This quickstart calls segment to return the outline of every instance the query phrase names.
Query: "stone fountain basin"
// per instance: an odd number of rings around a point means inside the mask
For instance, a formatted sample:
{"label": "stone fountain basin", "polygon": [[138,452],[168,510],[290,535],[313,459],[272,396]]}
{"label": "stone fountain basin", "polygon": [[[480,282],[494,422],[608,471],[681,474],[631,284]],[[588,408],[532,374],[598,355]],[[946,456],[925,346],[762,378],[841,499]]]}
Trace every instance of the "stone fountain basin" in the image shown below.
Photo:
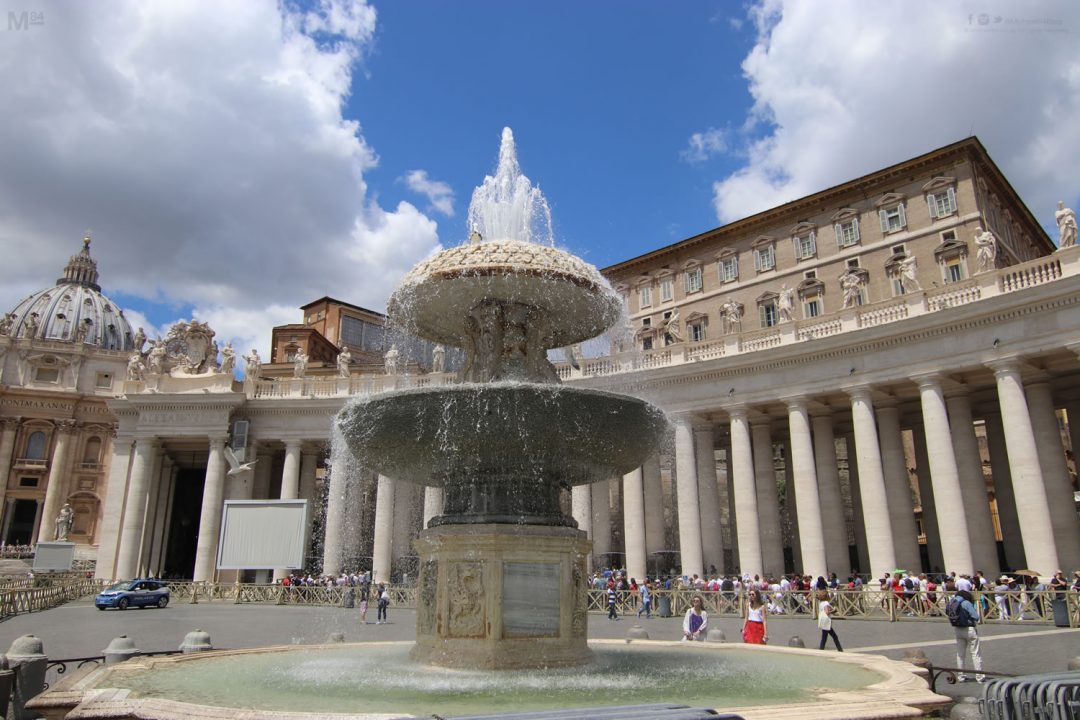
{"label": "stone fountain basin", "polygon": [[515,383],[487,383],[409,389],[351,401],[341,412],[337,420],[350,449],[361,463],[391,478],[424,485],[444,486],[467,477],[521,476],[543,478],[545,482],[568,486],[608,480],[637,468],[656,449],[667,422],[660,410],[640,399],[595,390],[545,384]]}
{"label": "stone fountain basin", "polygon": [[48,718],[178,720],[182,718],[268,720],[309,720],[314,717],[359,720],[381,720],[513,711],[544,708],[599,706],[651,702],[676,702],[734,713],[750,720],[831,720],[916,717],[951,701],[928,690],[925,669],[879,656],[759,646],[659,641],[594,641],[589,644],[598,659],[591,665],[558,670],[496,671],[449,670],[407,663],[410,642],[291,646],[211,652],[161,658],[135,658],[113,666],[88,667],[73,674],[30,702],[29,707]]}

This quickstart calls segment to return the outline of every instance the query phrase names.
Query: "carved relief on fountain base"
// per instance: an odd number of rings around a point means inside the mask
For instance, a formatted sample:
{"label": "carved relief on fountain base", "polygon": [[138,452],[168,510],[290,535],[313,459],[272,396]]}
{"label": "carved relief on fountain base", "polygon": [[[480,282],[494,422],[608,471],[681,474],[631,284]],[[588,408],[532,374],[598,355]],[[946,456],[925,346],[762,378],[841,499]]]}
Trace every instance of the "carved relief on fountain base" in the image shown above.
{"label": "carved relief on fountain base", "polygon": [[492,524],[462,526],[441,526],[423,531],[415,543],[421,560],[420,603],[431,602],[431,606],[418,608],[417,642],[411,654],[412,660],[447,667],[502,669],[521,667],[578,665],[591,659],[586,640],[584,585],[574,579],[582,575],[591,545],[584,532],[572,528]]}

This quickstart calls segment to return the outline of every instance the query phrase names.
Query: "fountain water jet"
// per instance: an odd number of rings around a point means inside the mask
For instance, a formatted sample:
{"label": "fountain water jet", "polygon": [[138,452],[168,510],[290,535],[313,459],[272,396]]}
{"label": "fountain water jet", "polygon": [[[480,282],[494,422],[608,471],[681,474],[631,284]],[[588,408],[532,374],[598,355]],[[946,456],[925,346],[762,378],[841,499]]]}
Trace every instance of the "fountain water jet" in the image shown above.
{"label": "fountain water jet", "polygon": [[411,656],[418,661],[452,667],[487,668],[548,667],[583,663],[591,657],[586,642],[586,561],[590,545],[575,521],[560,510],[560,492],[573,486],[607,480],[635,469],[656,447],[665,424],[661,411],[638,399],[597,391],[563,387],[547,355],[548,350],[591,339],[613,325],[621,315],[621,300],[595,268],[568,253],[533,240],[550,241],[550,212],[542,194],[520,173],[510,129],[504,129],[497,172],[476,189],[468,215],[474,227],[470,241],[437,254],[408,273],[387,303],[390,323],[422,338],[466,350],[458,385],[393,392],[351,402],[340,413],[337,424],[356,457],[371,468],[393,479],[444,487],[445,513],[433,519],[416,543],[421,560],[416,644]]}

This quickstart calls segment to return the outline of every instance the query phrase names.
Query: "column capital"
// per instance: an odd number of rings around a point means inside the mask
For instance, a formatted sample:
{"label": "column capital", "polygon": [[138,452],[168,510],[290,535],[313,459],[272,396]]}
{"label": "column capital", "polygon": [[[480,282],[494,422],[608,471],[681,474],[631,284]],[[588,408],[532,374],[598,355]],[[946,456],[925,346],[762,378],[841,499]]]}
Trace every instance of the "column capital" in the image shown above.
{"label": "column capital", "polygon": [[780,399],[785,405],[789,412],[793,410],[801,410],[808,413],[809,400],[803,395],[781,397]]}
{"label": "column capital", "polygon": [[7,416],[3,417],[0,417],[0,431],[15,430],[21,422],[21,418],[12,416]]}
{"label": "column capital", "polygon": [[78,425],[77,421],[73,419],[62,419],[55,421],[57,429],[60,433],[66,434],[70,434],[74,432]]}
{"label": "column capital", "polygon": [[731,405],[724,408],[728,415],[730,420],[739,420],[746,423],[748,416],[748,409],[746,405],[739,404],[737,405]]}
{"label": "column capital", "polygon": [[226,433],[219,435],[214,435],[208,436],[208,439],[211,451],[223,451],[226,444],[227,444],[229,437]]}
{"label": "column capital", "polygon": [[136,435],[131,438],[139,449],[151,449],[157,446],[159,442],[158,437],[153,435]]}
{"label": "column capital", "polygon": [[845,387],[841,389],[854,401],[861,400],[869,401],[873,404],[875,391],[873,386],[869,384],[860,384]]}
{"label": "column capital", "polygon": [[992,370],[997,378],[1015,374],[1019,374],[1028,367],[1026,361],[1022,358],[1018,356],[1012,356],[998,359],[987,362],[986,366]]}
{"label": "column capital", "polygon": [[910,376],[911,380],[916,383],[920,390],[929,389],[936,389],[941,390],[941,388],[944,376],[939,372],[929,372]]}
{"label": "column capital", "polygon": [[298,452],[302,451],[304,441],[302,439],[292,438],[283,438],[282,441],[284,444],[287,452]]}

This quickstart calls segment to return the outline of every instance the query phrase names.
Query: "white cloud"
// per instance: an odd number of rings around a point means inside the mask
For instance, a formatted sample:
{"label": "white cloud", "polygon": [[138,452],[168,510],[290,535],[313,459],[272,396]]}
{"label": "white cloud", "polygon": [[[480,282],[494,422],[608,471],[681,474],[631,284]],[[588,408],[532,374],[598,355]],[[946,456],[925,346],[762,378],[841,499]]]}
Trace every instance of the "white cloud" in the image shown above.
{"label": "white cloud", "polygon": [[411,170],[403,179],[409,189],[416,193],[427,197],[431,208],[449,217],[454,216],[454,193],[450,185],[442,181],[435,181],[430,179],[426,171],[422,170]]}
{"label": "white cloud", "polygon": [[210,307],[196,307],[192,313],[193,318],[206,323],[215,330],[215,341],[223,348],[227,342],[231,342],[236,351],[238,369],[243,367],[241,356],[250,354],[251,349],[257,349],[264,363],[269,361],[271,330],[275,326],[299,322],[302,315],[296,307],[274,304],[262,309],[240,310],[220,306]]}
{"label": "white cloud", "polygon": [[688,147],[679,153],[684,161],[691,163],[698,163],[703,162],[713,156],[726,152],[728,146],[726,130],[715,128],[710,128],[704,132],[698,132],[691,135],[688,142]]}
{"label": "white cloud", "polygon": [[[106,289],[204,309],[224,327],[231,322],[218,308],[233,308],[234,316],[297,320],[299,305],[325,294],[380,310],[398,277],[438,246],[437,225],[409,203],[383,211],[369,197],[363,175],[378,163],[357,122],[342,116],[354,71],[372,41],[377,13],[365,1],[323,0],[301,11],[291,3],[260,0],[222,5],[214,0],[145,3],[138,0],[113,1],[106,10],[89,2],[42,6],[27,0],[27,10],[46,10],[44,26],[5,34],[0,45],[0,84],[4,89],[4,110],[0,118],[0,240],[0,307],[8,307],[55,278],[88,226],[96,232],[93,250]],[[292,308],[287,319],[279,308]]]}
{"label": "white cloud", "polygon": [[[857,0],[818,2],[766,0],[750,10],[758,31],[757,43],[742,65],[755,103],[745,129],[755,139],[747,145],[748,164],[714,185],[714,205],[720,222],[737,219],[976,134],[1040,220],[1050,228],[1057,199],[1075,203],[1080,193],[1080,134],[1074,130],[1080,113],[1080,4],[1068,2],[1032,2],[1019,5],[998,0],[950,3],[930,2],[868,3]],[[990,18],[989,26],[978,23],[983,12]]]}

